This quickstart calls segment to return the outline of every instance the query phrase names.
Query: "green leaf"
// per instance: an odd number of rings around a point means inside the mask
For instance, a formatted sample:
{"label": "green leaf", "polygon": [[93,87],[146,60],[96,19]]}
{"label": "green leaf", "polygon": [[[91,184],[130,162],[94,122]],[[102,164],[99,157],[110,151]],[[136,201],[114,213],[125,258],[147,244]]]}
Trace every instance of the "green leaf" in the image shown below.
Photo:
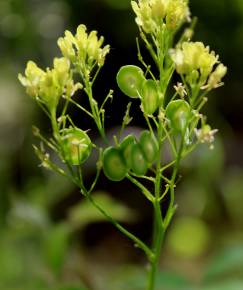
{"label": "green leaf", "polygon": [[170,272],[159,272],[158,275],[156,283],[157,288],[155,289],[158,290],[162,289],[167,290],[192,290],[196,287],[192,287],[192,285],[182,276],[176,273]]}
{"label": "green leaf", "polygon": [[47,263],[50,268],[57,274],[58,274],[62,267],[65,259],[65,255],[67,251],[69,238],[70,234],[70,229],[68,224],[64,223],[61,223],[57,225],[52,227],[47,233],[43,246],[44,256]]}
{"label": "green leaf", "polygon": [[[69,221],[73,228],[81,228],[91,223],[106,221],[106,218],[95,208],[93,206],[88,200],[84,200],[70,209],[69,216]],[[136,217],[135,213],[125,205],[108,195],[107,193],[101,191],[99,192],[93,193],[95,201],[107,212],[115,219],[119,221],[124,222],[133,221]]]}
{"label": "green leaf", "polygon": [[207,286],[202,287],[200,290],[242,290],[243,288],[243,281],[239,280],[233,280],[231,281],[225,281],[215,284],[214,284]]}
{"label": "green leaf", "polygon": [[58,290],[89,290],[83,286],[75,286],[69,285],[71,286],[63,286],[57,289]]}
{"label": "green leaf", "polygon": [[240,272],[242,276],[243,262],[243,247],[241,246],[235,246],[230,248],[226,248],[222,251],[216,256],[215,256],[211,262],[208,266],[205,274],[205,278],[206,282],[208,280],[221,279],[227,275],[233,275],[240,274]]}
{"label": "green leaf", "polygon": [[185,258],[195,258],[200,256],[208,249],[210,238],[210,233],[208,228],[204,221],[198,218],[192,217],[184,217],[182,216],[176,220],[173,226],[168,233],[167,238],[167,247],[174,255]]}
{"label": "green leaf", "polygon": [[227,173],[222,184],[222,188],[223,196],[225,201],[225,205],[229,214],[231,218],[234,222],[235,224],[242,225],[243,221],[243,213],[242,209],[243,199],[243,170],[240,168],[231,168]]}
{"label": "green leaf", "polygon": [[[148,272],[146,272],[140,268],[130,265],[125,266],[127,267],[122,268],[116,273],[111,273],[108,282],[109,288],[106,290],[125,290],[123,289],[130,290],[144,290],[147,283],[147,278]],[[156,285],[155,290],[195,290],[195,286],[194,288],[184,277],[176,273],[166,271],[168,272],[159,272],[156,281]]]}

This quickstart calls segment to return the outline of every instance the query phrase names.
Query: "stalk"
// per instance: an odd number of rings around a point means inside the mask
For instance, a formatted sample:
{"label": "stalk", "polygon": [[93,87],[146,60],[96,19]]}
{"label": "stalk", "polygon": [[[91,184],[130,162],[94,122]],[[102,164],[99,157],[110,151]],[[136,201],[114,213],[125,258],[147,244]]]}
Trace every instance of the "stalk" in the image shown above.
{"label": "stalk", "polygon": [[[159,260],[161,252],[162,242],[163,244],[164,232],[163,219],[161,210],[160,201],[161,176],[160,172],[161,154],[161,142],[159,142],[159,157],[157,161],[156,170],[156,175],[154,193],[155,193],[154,197],[155,197],[153,202],[154,216],[155,221],[154,219],[153,239],[152,243],[154,256],[150,263],[150,269],[148,275],[148,279],[147,290],[153,290],[155,289],[155,285],[156,279]],[[163,126],[159,125],[158,132],[158,139],[161,140],[162,138],[162,127]]]}

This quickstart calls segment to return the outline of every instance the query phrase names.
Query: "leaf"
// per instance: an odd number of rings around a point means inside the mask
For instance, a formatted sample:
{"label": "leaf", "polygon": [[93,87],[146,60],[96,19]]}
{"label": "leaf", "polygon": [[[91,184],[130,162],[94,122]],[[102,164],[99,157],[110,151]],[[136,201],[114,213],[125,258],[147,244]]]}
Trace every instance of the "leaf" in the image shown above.
{"label": "leaf", "polygon": [[227,173],[222,184],[222,188],[223,196],[225,201],[225,205],[230,216],[235,223],[236,224],[241,225],[243,221],[243,213],[242,209],[243,199],[243,170],[240,168],[231,168]]}
{"label": "leaf", "polygon": [[57,289],[58,290],[89,290],[86,288],[83,287],[85,286],[75,286],[69,285],[71,286],[63,286]]}
{"label": "leaf", "polygon": [[[125,290],[123,289],[130,290],[144,290],[147,283],[148,273],[135,266],[127,265],[126,267],[122,268],[114,276],[114,273],[110,275],[108,283],[109,287],[108,290]],[[167,272],[159,272],[157,276],[155,290],[195,290],[195,287],[188,282],[183,276],[176,274],[178,273],[171,272],[165,271]]]}
{"label": "leaf", "polygon": [[188,258],[195,258],[201,256],[208,248],[210,240],[210,233],[208,228],[204,221],[198,218],[182,216],[176,220],[173,226],[168,233],[167,240],[167,246],[170,251],[175,255],[179,257]]}
{"label": "leaf", "polygon": [[159,274],[158,272],[157,283],[156,281],[157,290],[163,289],[164,290],[193,290],[194,288],[184,277],[176,273],[172,272],[160,272]]}
{"label": "leaf", "polygon": [[50,268],[58,275],[60,271],[65,259],[65,255],[67,251],[69,238],[70,234],[70,229],[68,224],[64,223],[61,223],[57,225],[52,227],[47,234],[43,246],[44,256],[47,263]]}
{"label": "leaf", "polygon": [[202,181],[206,184],[216,180],[216,178],[220,178],[222,174],[224,166],[224,149],[223,144],[219,137],[217,137],[214,143],[214,147],[211,151],[207,144],[201,144],[192,154],[188,155],[182,163],[184,167],[194,168],[195,172]]}
{"label": "leaf", "polygon": [[220,278],[225,277],[225,275],[241,273],[242,276],[243,262],[243,247],[241,246],[235,246],[230,248],[226,248],[222,251],[216,256],[215,256],[211,262],[208,266],[205,275],[205,280],[211,280]]}
{"label": "leaf", "polygon": [[243,281],[239,280],[233,280],[231,281],[225,281],[218,283],[217,283],[207,286],[202,287],[200,290],[242,290],[243,288]]}
{"label": "leaf", "polygon": [[22,199],[15,197],[14,197],[12,201],[12,205],[11,209],[8,214],[8,219],[12,228],[22,233],[25,232],[26,234],[30,234],[32,232],[36,232],[45,229],[49,224],[49,219],[46,212],[44,211],[42,207],[32,203],[22,198]]}
{"label": "leaf", "polygon": [[[69,216],[69,221],[74,228],[81,228],[91,223],[106,221],[106,219],[88,200],[84,200],[70,209]],[[133,221],[136,217],[133,211],[123,204],[113,198],[104,192],[94,192],[94,198],[97,203],[116,220],[123,222]]]}

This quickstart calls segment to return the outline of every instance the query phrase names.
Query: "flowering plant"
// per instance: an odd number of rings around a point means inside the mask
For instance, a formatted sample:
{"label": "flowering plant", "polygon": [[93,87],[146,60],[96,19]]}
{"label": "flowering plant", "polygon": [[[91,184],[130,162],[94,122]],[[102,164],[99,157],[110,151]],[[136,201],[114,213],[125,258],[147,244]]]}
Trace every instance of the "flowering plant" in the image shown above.
{"label": "flowering plant", "polygon": [[[130,116],[130,102],[123,120],[119,136],[114,136],[115,146],[109,145],[105,128],[105,107],[109,99],[113,97],[113,90],[109,91],[102,104],[98,105],[93,93],[93,85],[104,63],[110,49],[109,45],[103,45],[104,37],[98,38],[96,30],[89,33],[83,24],[78,27],[75,36],[68,30],[57,42],[62,54],[62,58],[54,58],[53,68],[41,69],[32,61],[28,61],[24,76],[19,73],[19,80],[26,89],[27,94],[31,96],[47,115],[51,123],[53,135],[48,139],[41,134],[38,128],[34,128],[34,134],[41,139],[41,147],[33,146],[43,166],[71,179],[79,187],[81,192],[114,226],[135,243],[145,254],[150,264],[148,279],[147,290],[155,290],[155,279],[164,236],[176,210],[175,197],[175,186],[181,161],[201,143],[208,143],[210,148],[213,148],[214,135],[218,130],[211,128],[201,110],[207,101],[206,95],[212,90],[222,85],[227,69],[219,60],[218,56],[201,42],[191,42],[195,21],[191,19],[187,0],[139,0],[130,2],[136,15],[135,20],[138,26],[141,38],[149,52],[156,67],[156,72],[152,71],[151,66],[145,62],[141,54],[139,41],[137,41],[138,55],[141,66],[127,65],[120,68],[116,76],[118,87],[127,97],[140,99],[140,108],[147,125],[138,138],[131,134],[120,140],[121,132],[133,120]],[[117,182],[126,178],[135,185],[152,205],[154,212],[154,229],[152,246],[146,244],[117,221],[93,198],[92,193],[102,171],[112,181]],[[102,149],[89,138],[88,132],[76,126],[67,110],[71,103],[91,118],[108,147]],[[90,187],[87,185],[83,177],[83,164],[89,157],[93,149],[99,152],[96,175]],[[89,109],[73,100],[73,94],[79,90],[86,94],[89,102]],[[178,73],[181,81],[174,85],[174,93],[171,97],[168,90],[174,73]],[[50,156],[46,148],[55,152],[62,162],[63,166],[56,164]],[[165,145],[170,145],[170,160],[164,160],[163,153]],[[166,197],[169,202],[167,210],[162,213],[161,206]],[[144,181],[150,181],[154,187],[153,193],[146,186]],[[175,43],[175,35],[184,28],[180,38]],[[75,81],[78,74],[79,82]],[[165,174],[168,168],[170,174]]]}

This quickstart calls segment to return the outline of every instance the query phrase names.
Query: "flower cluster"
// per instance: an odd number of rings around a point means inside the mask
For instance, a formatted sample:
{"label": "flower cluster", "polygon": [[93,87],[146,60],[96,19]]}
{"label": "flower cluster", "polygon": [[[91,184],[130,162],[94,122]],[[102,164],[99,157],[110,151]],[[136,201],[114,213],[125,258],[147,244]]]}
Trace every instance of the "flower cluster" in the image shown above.
{"label": "flower cluster", "polygon": [[169,29],[173,30],[177,28],[185,21],[190,19],[190,12],[188,6],[187,0],[139,0],[138,2],[134,1],[131,2],[132,7],[136,15],[136,23],[147,33],[154,33],[159,30],[162,24],[163,24]]}
{"label": "flower cluster", "polygon": [[18,77],[22,85],[26,87],[27,94],[39,101],[45,104],[50,110],[56,107],[61,96],[65,94],[67,96],[72,96],[77,89],[81,88],[81,83],[74,84],[70,68],[70,61],[64,57],[59,58],[55,58],[53,62],[53,69],[47,68],[46,71],[39,68],[33,61],[29,61],[25,70],[25,76],[19,73]]}
{"label": "flower cluster", "polygon": [[[215,70],[213,71],[215,64],[219,63],[218,58],[214,51],[210,51],[209,46],[205,47],[202,42],[183,42],[181,47],[171,50],[171,57],[175,64],[176,70],[180,74],[186,76],[188,83],[193,84],[199,82],[202,88],[209,88],[211,89],[217,87],[221,82],[221,80],[227,72],[227,68],[223,64],[219,64]],[[208,83],[206,84],[207,79]]]}
{"label": "flower cluster", "polygon": [[79,25],[76,32],[75,36],[69,31],[65,31],[65,36],[58,39],[58,45],[61,50],[62,54],[67,58],[75,65],[80,66],[81,71],[86,69],[86,70],[90,71],[96,63],[99,67],[103,66],[105,59],[106,55],[109,53],[110,47],[109,45],[102,47],[104,40],[102,36],[98,39],[97,35],[97,31],[91,31],[89,34],[85,31],[87,30],[85,25]]}

